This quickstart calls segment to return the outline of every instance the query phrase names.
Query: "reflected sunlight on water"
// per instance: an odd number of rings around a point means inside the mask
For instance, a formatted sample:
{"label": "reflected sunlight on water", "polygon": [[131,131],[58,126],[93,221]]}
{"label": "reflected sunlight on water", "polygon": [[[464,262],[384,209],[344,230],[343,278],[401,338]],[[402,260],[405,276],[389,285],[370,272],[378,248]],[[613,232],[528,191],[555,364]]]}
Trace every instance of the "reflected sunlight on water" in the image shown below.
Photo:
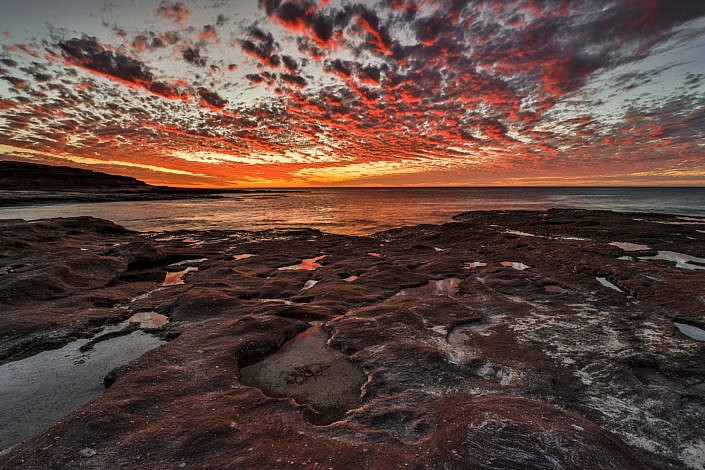
{"label": "reflected sunlight on water", "polygon": [[372,188],[340,189],[318,189],[269,194],[244,194],[228,195],[222,199],[205,199],[162,201],[141,201],[98,203],[80,203],[0,208],[0,218],[23,218],[28,220],[53,217],[92,216],[111,220],[128,228],[143,231],[224,229],[229,230],[259,230],[290,227],[295,228],[309,227],[335,233],[367,234],[391,228],[426,223],[441,223],[450,221],[452,216],[461,212],[476,210],[511,210],[515,209],[542,210],[553,208],[577,208],[669,213],[705,217],[705,188]]}

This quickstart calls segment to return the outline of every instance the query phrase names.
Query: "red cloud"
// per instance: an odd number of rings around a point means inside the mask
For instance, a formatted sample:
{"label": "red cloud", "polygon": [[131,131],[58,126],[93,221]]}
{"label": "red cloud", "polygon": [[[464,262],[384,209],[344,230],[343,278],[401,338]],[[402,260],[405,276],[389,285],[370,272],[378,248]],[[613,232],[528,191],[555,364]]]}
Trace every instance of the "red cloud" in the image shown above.
{"label": "red cloud", "polygon": [[218,35],[215,28],[211,25],[205,25],[202,31],[198,33],[197,38],[202,41],[207,42],[219,43]]}
{"label": "red cloud", "polygon": [[155,12],[157,15],[169,20],[173,22],[178,24],[183,25],[190,13],[188,9],[181,3],[179,2],[171,4],[165,1],[160,4],[160,5]]}

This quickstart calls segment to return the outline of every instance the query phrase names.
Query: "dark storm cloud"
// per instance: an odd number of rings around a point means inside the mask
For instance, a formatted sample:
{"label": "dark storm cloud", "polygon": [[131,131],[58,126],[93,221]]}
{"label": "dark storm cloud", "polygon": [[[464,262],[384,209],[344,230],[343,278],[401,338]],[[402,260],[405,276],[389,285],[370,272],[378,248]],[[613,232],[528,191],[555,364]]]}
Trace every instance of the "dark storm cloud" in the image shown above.
{"label": "dark storm cloud", "polygon": [[403,13],[403,20],[408,21],[413,20],[415,16],[418,11],[418,5],[415,1],[411,0],[385,0],[388,7],[399,11]]}
{"label": "dark storm cloud", "polygon": [[268,72],[263,72],[256,74],[248,74],[244,77],[253,83],[266,83],[270,85],[273,84],[276,79],[276,75],[272,73]]}
{"label": "dark storm cloud", "polygon": [[306,37],[297,37],[297,47],[299,51],[306,56],[310,57],[315,60],[318,61],[325,57],[326,54],[324,50],[318,47],[315,42]]}
{"label": "dark storm cloud", "polygon": [[387,72],[388,68],[386,64],[378,65],[366,65],[358,68],[357,71],[359,77],[361,81],[366,82],[372,82],[375,84],[379,84],[382,78],[382,74]]}
{"label": "dark storm cloud", "polygon": [[84,36],[59,42],[58,46],[62,49],[66,57],[75,64],[101,73],[133,83],[148,82],[152,80],[152,76],[144,63],[119,53],[107,50],[92,37]]}
{"label": "dark storm cloud", "polygon": [[35,82],[39,83],[43,82],[47,82],[53,78],[53,74],[46,73],[47,68],[43,64],[36,62],[32,62],[29,67],[24,67],[20,68],[20,70],[33,78]]}
{"label": "dark storm cloud", "polygon": [[[519,123],[535,120],[561,97],[582,87],[589,76],[595,71],[634,59],[633,55],[619,56],[623,44],[633,44],[639,54],[643,54],[675,24],[703,14],[705,6],[690,5],[667,12],[669,2],[656,1],[645,4],[629,3],[620,8],[604,9],[591,3],[573,2],[576,13],[585,8],[601,13],[584,16],[590,20],[575,21],[558,2],[533,2],[533,20],[527,22],[523,12],[510,2],[474,2],[494,8],[512,27],[496,20],[473,21],[478,9],[466,2],[443,2],[444,7],[432,15],[413,20],[410,26],[420,44],[403,46],[390,42],[386,27],[360,5],[350,5],[345,8],[354,14],[357,22],[367,34],[366,50],[382,55],[388,47],[393,53],[387,58],[385,73],[373,73],[362,64],[333,60],[326,62],[326,70],[337,73],[343,78],[352,76],[383,84],[397,103],[396,107],[405,112],[434,103],[443,103],[444,99],[453,99],[445,114],[446,120],[464,111],[465,106],[473,107],[483,101],[492,105],[492,125],[480,126],[496,137],[504,136],[510,120]],[[537,105],[531,112],[521,111],[518,104],[529,96],[537,97]],[[399,10],[405,8],[405,2],[391,2],[390,6]],[[472,56],[467,55],[465,40],[473,43]]]}
{"label": "dark storm cloud", "polygon": [[146,31],[135,36],[131,44],[132,47],[139,52],[156,49],[176,44],[180,39],[180,35],[178,31],[170,31],[157,33],[150,31]]}
{"label": "dark storm cloud", "polygon": [[39,72],[33,72],[32,75],[35,81],[40,82],[46,82],[52,79],[52,75]]}
{"label": "dark storm cloud", "polygon": [[377,54],[389,54],[392,44],[387,25],[383,25],[376,12],[363,3],[344,4],[342,8],[320,8],[316,3],[309,1],[260,0],[260,5],[265,11],[269,18],[282,25],[292,31],[303,34],[306,41],[299,40],[299,50],[307,53],[316,60],[324,53],[319,49],[330,49],[336,47],[345,41],[343,32],[347,27],[352,26],[367,36],[367,43],[361,47]]}
{"label": "dark storm cloud", "polygon": [[356,5],[346,8],[351,16],[356,18],[358,26],[367,33],[367,49],[372,52],[384,55],[390,55],[393,44],[389,34],[388,27],[382,24],[375,11],[371,10],[363,5]]}
{"label": "dark storm cloud", "polygon": [[259,74],[248,74],[244,76],[246,77],[245,78],[255,84],[264,82],[266,80]]}
{"label": "dark storm cloud", "polygon": [[268,16],[276,20],[285,26],[303,31],[305,29],[311,32],[312,38],[320,45],[327,45],[331,40],[335,25],[335,18],[328,15],[317,12],[317,6],[314,2],[307,0],[297,2],[274,0],[260,0],[260,5],[265,11]]}
{"label": "dark storm cloud", "polygon": [[270,67],[277,68],[281,62],[281,58],[278,54],[279,46],[275,41],[273,35],[269,32],[264,32],[256,26],[252,26],[247,30],[248,38],[239,42],[243,51],[249,55],[259,60]]}
{"label": "dark storm cloud", "polygon": [[307,81],[303,77],[287,73],[285,73],[280,75],[281,79],[287,83],[300,87],[304,87],[307,85]]}
{"label": "dark storm cloud", "polygon": [[168,99],[185,99],[188,93],[168,84],[154,81],[153,75],[149,69],[144,63],[120,53],[106,49],[92,37],[85,36],[83,37],[60,41],[58,45],[68,62],[76,66],[110,78],[120,80],[128,84],[141,88]]}
{"label": "dark storm cloud", "polygon": [[331,72],[334,72],[344,77],[351,77],[354,64],[352,61],[346,61],[338,59],[334,59],[325,63],[324,70]]}
{"label": "dark storm cloud", "polygon": [[29,85],[27,81],[23,79],[11,76],[9,76],[5,75],[5,76],[0,77],[0,79],[4,80],[8,82],[16,89],[24,88],[29,87]]}
{"label": "dark storm cloud", "polygon": [[298,70],[299,66],[298,62],[294,59],[291,57],[286,55],[282,55],[281,57],[282,61],[287,69],[292,72],[296,72]]}
{"label": "dark storm cloud", "polygon": [[195,66],[200,67],[204,67],[207,63],[207,58],[201,55],[200,48],[197,46],[188,46],[183,50],[182,55],[183,59],[187,62]]}
{"label": "dark storm cloud", "polygon": [[223,99],[220,95],[212,91],[202,88],[198,90],[198,94],[205,103],[212,108],[220,109],[224,108],[227,104],[227,100]]}
{"label": "dark storm cloud", "polygon": [[425,45],[431,45],[434,43],[441,32],[448,27],[448,18],[444,15],[437,14],[432,17],[421,19],[415,23],[415,30],[418,41]]}
{"label": "dark storm cloud", "polygon": [[[601,16],[597,18],[593,25],[594,29],[592,38],[596,40],[601,36],[618,37],[618,36],[637,37],[644,35],[652,37],[663,33],[679,23],[696,18],[705,14],[705,3],[700,1],[680,0],[653,0],[646,2],[631,2],[623,1],[615,8],[603,8]],[[599,2],[606,7],[609,3]]]}
{"label": "dark storm cloud", "polygon": [[225,25],[228,22],[229,18],[223,14],[218,14],[217,18],[216,19],[216,26],[220,27]]}
{"label": "dark storm cloud", "polygon": [[685,85],[688,86],[692,87],[697,86],[705,80],[705,74],[698,74],[688,73],[686,76]]}

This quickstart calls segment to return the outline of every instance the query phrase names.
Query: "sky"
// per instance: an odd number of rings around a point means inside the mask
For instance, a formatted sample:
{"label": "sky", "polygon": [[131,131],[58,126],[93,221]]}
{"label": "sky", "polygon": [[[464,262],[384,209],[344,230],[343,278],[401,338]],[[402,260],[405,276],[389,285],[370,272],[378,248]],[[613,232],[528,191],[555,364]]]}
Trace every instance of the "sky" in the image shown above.
{"label": "sky", "polygon": [[705,0],[383,0],[379,2],[291,0],[118,1],[76,0],[0,0],[0,159],[73,166],[135,177],[153,184],[205,187],[576,185],[705,185]]}

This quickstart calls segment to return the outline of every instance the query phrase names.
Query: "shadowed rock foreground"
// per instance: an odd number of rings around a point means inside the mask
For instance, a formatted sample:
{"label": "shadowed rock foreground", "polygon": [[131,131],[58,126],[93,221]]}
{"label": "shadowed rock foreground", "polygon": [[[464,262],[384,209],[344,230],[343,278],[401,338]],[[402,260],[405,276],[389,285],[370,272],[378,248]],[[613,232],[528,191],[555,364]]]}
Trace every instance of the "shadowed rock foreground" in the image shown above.
{"label": "shadowed rock foreground", "polygon": [[705,457],[705,343],[700,335],[705,328],[705,220],[652,214],[620,214],[596,211],[556,210],[545,212],[476,212],[459,215],[453,224],[401,228],[365,237],[331,235],[312,230],[274,230],[263,232],[178,232],[142,235],[101,220],[88,218],[0,222],[0,371],[16,361],[81,340],[87,357],[116,336],[140,334],[158,337],[161,345],[106,375],[104,393],[24,443],[2,442],[1,468],[176,468],[180,467],[287,468],[306,466],[330,468],[701,468]]}

